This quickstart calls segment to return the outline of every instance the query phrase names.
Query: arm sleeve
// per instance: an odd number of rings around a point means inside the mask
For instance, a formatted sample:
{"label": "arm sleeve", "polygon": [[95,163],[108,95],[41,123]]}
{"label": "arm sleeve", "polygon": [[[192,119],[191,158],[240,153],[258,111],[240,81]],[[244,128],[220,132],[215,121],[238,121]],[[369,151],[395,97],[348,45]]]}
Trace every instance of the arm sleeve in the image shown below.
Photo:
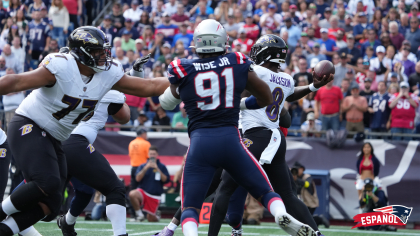
{"label": "arm sleeve", "polygon": [[122,108],[124,104],[122,103],[123,104],[119,103],[110,103],[108,106],[107,110],[109,115],[114,115]]}

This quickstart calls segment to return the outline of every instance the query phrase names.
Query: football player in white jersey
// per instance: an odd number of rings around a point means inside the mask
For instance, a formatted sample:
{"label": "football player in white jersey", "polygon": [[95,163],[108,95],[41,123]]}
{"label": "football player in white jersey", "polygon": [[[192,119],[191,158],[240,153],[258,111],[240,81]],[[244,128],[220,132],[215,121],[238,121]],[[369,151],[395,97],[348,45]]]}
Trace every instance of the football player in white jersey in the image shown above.
{"label": "football player in white jersey", "polygon": [[[125,187],[102,154],[95,150],[92,144],[95,140],[99,130],[103,128],[110,114],[119,124],[126,124],[130,118],[130,111],[127,104],[125,104],[125,95],[115,90],[111,90],[101,99],[96,110],[91,119],[80,123],[72,132],[70,138],[63,142],[63,148],[67,161],[68,179],[71,179],[75,194],[71,202],[70,208],[67,214],[62,216],[57,219],[57,223],[65,236],[73,236],[77,235],[74,228],[76,220],[89,203],[96,189],[106,196],[107,211],[107,215],[110,220],[114,230],[114,235],[125,234],[126,217],[125,196]],[[33,226],[19,233],[23,236],[29,236],[40,235]],[[122,230],[123,232],[117,232]]]}
{"label": "football player in white jersey", "polygon": [[[285,160],[286,144],[285,138],[279,127],[279,120],[288,113],[283,111],[284,101],[295,101],[318,89],[334,79],[333,75],[320,79],[314,78],[314,83],[310,85],[295,87],[293,79],[290,75],[282,72],[278,72],[279,64],[284,63],[287,54],[288,48],[284,40],[276,35],[263,35],[253,46],[250,55],[251,59],[257,64],[254,69],[258,76],[268,84],[272,92],[274,103],[264,108],[255,110],[241,110],[241,121],[243,134],[243,141],[249,150],[259,161],[270,180],[275,192],[280,195],[286,207],[287,212],[298,220],[316,230],[318,235],[321,235],[316,224],[304,203],[297,198],[292,176]],[[242,235],[242,231],[241,227],[242,221],[243,209],[247,193],[242,187],[238,188],[238,184],[224,171],[222,175],[222,181],[217,190],[215,199],[213,203],[209,229],[209,236],[218,235],[222,221],[226,218],[232,227],[232,236]],[[230,198],[230,202],[226,199]]]}
{"label": "football player in white jersey", "polygon": [[1,129],[0,130],[0,203],[3,199],[4,195],[7,184],[9,172],[9,168],[11,160],[11,153],[8,146],[6,133]]}
{"label": "football player in white jersey", "polygon": [[167,78],[144,79],[139,77],[138,67],[134,65],[129,75],[124,74],[121,64],[112,60],[110,51],[111,45],[104,32],[94,27],[84,26],[76,29],[69,36],[70,54],[50,54],[42,61],[42,66],[35,70],[20,74],[2,76],[0,80],[0,95],[31,89],[35,89],[21,104],[9,125],[8,142],[16,162],[17,167],[21,170],[28,183],[22,186],[2,202],[0,209],[0,221],[4,220],[0,225],[0,235],[5,236],[12,235],[31,226],[40,220],[49,221],[55,218],[60,207],[64,185],[67,175],[66,160],[62,147],[61,142],[69,138],[70,134],[80,121],[91,118],[90,113],[96,110],[98,101],[111,89],[117,90],[124,93],[142,97],[158,96],[163,93],[170,83]]}

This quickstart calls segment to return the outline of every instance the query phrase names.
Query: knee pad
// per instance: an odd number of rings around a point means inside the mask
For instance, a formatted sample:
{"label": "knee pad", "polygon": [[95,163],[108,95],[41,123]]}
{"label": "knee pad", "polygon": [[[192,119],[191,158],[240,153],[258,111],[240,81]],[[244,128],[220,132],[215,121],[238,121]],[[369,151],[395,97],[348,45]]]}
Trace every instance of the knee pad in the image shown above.
{"label": "knee pad", "polygon": [[231,227],[237,230],[241,228],[242,222],[242,215],[237,213],[229,213],[226,218],[228,222]]}
{"label": "knee pad", "polygon": [[192,208],[188,208],[183,211],[181,217],[181,223],[182,225],[189,221],[195,222],[198,225],[199,216],[196,210],[197,209]]}
{"label": "knee pad", "polygon": [[115,204],[117,204],[125,207],[125,189],[123,185],[121,184],[122,185],[115,188],[114,189],[114,190],[106,195],[106,205]]}

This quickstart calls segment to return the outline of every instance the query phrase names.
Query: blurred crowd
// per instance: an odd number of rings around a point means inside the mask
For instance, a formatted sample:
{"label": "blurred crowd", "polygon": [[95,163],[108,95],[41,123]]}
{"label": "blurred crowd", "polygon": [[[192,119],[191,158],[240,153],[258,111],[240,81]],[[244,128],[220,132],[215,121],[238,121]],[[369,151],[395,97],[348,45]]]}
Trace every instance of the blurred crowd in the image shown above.
{"label": "blurred crowd", "polygon": [[[229,34],[230,50],[248,54],[257,38],[265,34],[277,34],[287,41],[289,48],[286,63],[281,65],[281,70],[293,76],[296,85],[307,85],[313,82],[311,70],[320,60],[331,60],[335,66],[335,80],[327,86],[295,103],[286,104],[292,116],[292,128],[308,130],[344,129],[360,132],[367,130],[378,132],[411,133],[420,133],[419,91],[420,73],[420,55],[419,2],[412,0],[351,0],[347,1],[339,0],[179,0],[122,0],[113,3],[111,11],[106,14],[98,27],[105,32],[112,43],[112,56],[124,65],[125,70],[130,70],[136,59],[151,53],[151,60],[145,64],[145,78],[166,76],[166,68],[172,60],[186,58],[198,58],[192,46],[194,29],[204,19],[215,19],[223,25]],[[56,51],[66,43],[65,39],[74,27],[91,24],[97,12],[85,10],[101,6],[99,2],[92,0],[28,0],[24,4],[18,0],[2,1],[3,6],[0,10],[0,20],[3,30],[0,37],[0,76],[9,73],[18,73],[36,68],[40,59],[47,54]],[[131,125],[170,125],[174,127],[187,127],[188,119],[182,107],[172,111],[161,110],[158,97],[142,98],[127,96],[127,102],[130,107],[132,116]],[[11,109],[7,104],[7,96],[2,96],[6,121]],[[24,95],[14,94],[17,102]],[[18,106],[14,100],[13,107]]]}

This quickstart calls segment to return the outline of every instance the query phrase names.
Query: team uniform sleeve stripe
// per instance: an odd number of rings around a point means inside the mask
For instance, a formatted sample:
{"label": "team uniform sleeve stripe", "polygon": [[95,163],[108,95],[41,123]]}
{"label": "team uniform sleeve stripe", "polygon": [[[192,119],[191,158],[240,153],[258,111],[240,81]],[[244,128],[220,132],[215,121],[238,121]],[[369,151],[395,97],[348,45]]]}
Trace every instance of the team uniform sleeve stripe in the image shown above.
{"label": "team uniform sleeve stripe", "polygon": [[241,64],[241,60],[238,52],[235,52],[236,57],[238,65],[239,64]]}
{"label": "team uniform sleeve stripe", "polygon": [[184,68],[181,64],[181,60],[179,58],[177,61],[178,67],[182,72],[184,77],[188,74],[187,73]]}
{"label": "team uniform sleeve stripe", "polygon": [[183,73],[181,72],[183,71],[178,70],[177,66],[176,61],[172,61],[174,62],[171,62],[172,69],[178,78],[179,79],[183,78],[182,77],[180,73],[179,72]]}

